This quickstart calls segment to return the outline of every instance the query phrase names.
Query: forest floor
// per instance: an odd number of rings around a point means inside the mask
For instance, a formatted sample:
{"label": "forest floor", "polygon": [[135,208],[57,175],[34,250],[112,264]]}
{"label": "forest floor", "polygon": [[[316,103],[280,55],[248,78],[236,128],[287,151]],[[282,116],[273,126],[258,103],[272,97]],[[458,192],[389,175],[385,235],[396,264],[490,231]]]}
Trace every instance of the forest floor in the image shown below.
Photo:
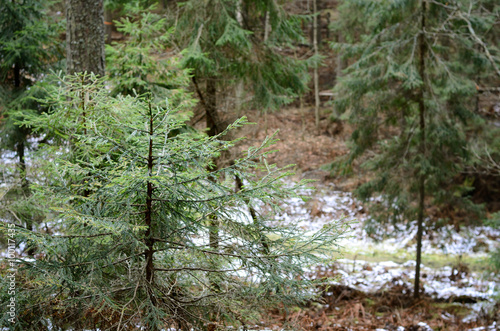
{"label": "forest floor", "polygon": [[[277,216],[276,221],[297,223],[306,230],[318,229],[328,222],[349,222],[351,229],[350,236],[340,241],[340,253],[332,252],[332,261],[329,265],[315,266],[303,277],[333,279],[328,285],[318,289],[321,298],[304,306],[286,310],[278,306],[249,329],[256,330],[286,330],[294,328],[308,330],[386,330],[390,331],[445,330],[500,330],[500,277],[492,270],[488,260],[488,253],[499,247],[500,231],[484,226],[457,226],[457,222],[438,226],[433,222],[438,215],[429,208],[432,219],[427,220],[428,228],[423,237],[422,296],[418,301],[412,300],[416,243],[415,239],[416,229],[415,223],[392,225],[371,224],[367,207],[353,196],[353,190],[367,180],[368,176],[355,167],[353,174],[347,177],[334,176],[322,168],[338,157],[348,153],[346,141],[352,130],[348,125],[340,121],[330,121],[326,115],[321,118],[319,129],[315,129],[313,109],[309,108],[302,111],[292,108],[264,116],[254,111],[244,112],[255,125],[244,127],[239,134],[247,137],[241,148],[258,145],[265,137],[279,130],[277,137],[279,141],[272,147],[280,152],[268,155],[268,162],[283,166],[294,164],[295,176],[290,180],[314,179],[315,190],[306,190],[302,193],[310,197],[308,201],[293,198],[285,202],[282,213]],[[5,160],[14,162],[15,155],[11,152]]]}
{"label": "forest floor", "polygon": [[499,247],[500,231],[484,226],[457,226],[457,222],[437,226],[433,219],[426,219],[428,229],[424,232],[421,300],[413,301],[413,290],[416,243],[416,222],[397,225],[370,224],[370,218],[366,207],[352,195],[352,191],[367,179],[367,175],[357,170],[349,177],[332,176],[322,168],[336,158],[347,153],[346,140],[352,130],[340,121],[332,122],[325,115],[320,122],[319,131],[315,128],[313,111],[309,108],[304,111],[290,109],[265,116],[252,112],[246,113],[250,121],[258,123],[241,132],[247,139],[244,147],[256,145],[268,135],[278,130],[279,141],[272,147],[280,151],[269,156],[267,160],[280,166],[295,164],[295,180],[306,178],[318,180],[312,185],[317,189],[302,192],[311,200],[292,199],[286,202],[283,213],[277,216],[277,221],[294,222],[309,230],[317,229],[327,222],[351,222],[351,235],[340,242],[342,254],[333,254],[334,260],[329,266],[318,266],[305,276],[313,278],[333,277],[334,281],[319,290],[322,298],[305,306],[286,311],[278,307],[269,313],[268,318],[252,328],[274,330],[296,327],[307,330],[475,330],[500,330],[499,277],[491,268],[487,253]]}

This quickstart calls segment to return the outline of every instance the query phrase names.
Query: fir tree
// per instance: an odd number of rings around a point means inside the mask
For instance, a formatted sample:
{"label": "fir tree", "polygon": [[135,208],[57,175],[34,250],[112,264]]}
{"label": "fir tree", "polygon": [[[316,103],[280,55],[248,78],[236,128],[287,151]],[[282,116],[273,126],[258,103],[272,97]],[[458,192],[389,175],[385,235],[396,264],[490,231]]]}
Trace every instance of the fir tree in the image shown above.
{"label": "fir tree", "polygon": [[135,95],[150,93],[154,98],[154,102],[159,102],[168,98],[171,105],[178,105],[182,104],[184,108],[189,109],[194,105],[194,101],[186,91],[190,81],[189,72],[181,67],[179,57],[169,52],[168,46],[171,45],[173,29],[167,29],[166,18],[154,13],[155,6],[145,10],[140,7],[130,5],[125,8],[127,16],[115,22],[118,31],[124,34],[127,38],[126,42],[116,43],[106,46],[107,70],[113,90],[112,94]]}
{"label": "fir tree", "polygon": [[376,178],[361,186],[357,191],[360,197],[367,200],[373,195],[382,193],[386,203],[379,206],[380,215],[395,222],[402,219],[411,220],[417,219],[417,264],[415,276],[415,298],[419,298],[421,250],[421,241],[424,228],[425,210],[427,201],[439,205],[445,202],[451,204],[470,205],[454,184],[454,178],[463,170],[464,162],[469,156],[466,151],[467,141],[465,130],[467,123],[475,116],[473,107],[476,94],[476,73],[488,67],[490,74],[497,70],[498,58],[493,57],[496,51],[494,47],[478,48],[484,35],[497,28],[494,24],[496,12],[485,2],[464,0],[451,2],[419,0],[392,1],[345,1],[340,8],[343,19],[337,25],[345,32],[355,16],[363,19],[356,28],[361,34],[346,36],[348,43],[334,45],[347,59],[354,58],[335,90],[337,97],[335,103],[340,110],[346,111],[350,120],[356,127],[352,135],[351,152],[344,165],[349,167],[354,160],[370,150],[373,156],[365,159],[364,166],[375,173]]}
{"label": "fir tree", "polygon": [[[343,232],[338,223],[333,223],[312,234],[306,234],[293,224],[277,224],[272,218],[282,198],[293,196],[302,183],[289,188],[282,179],[288,174],[264,162],[267,152],[262,151],[273,142],[269,138],[259,147],[250,149],[230,166],[208,171],[217,156],[236,142],[220,140],[228,131],[245,123],[244,119],[238,120],[217,136],[189,133],[173,135],[169,134],[183,125],[168,106],[152,104],[150,97],[111,96],[94,77],[68,76],[52,89],[51,111],[41,116],[26,119],[26,125],[61,137],[69,143],[63,146],[47,145],[39,151],[47,161],[44,170],[46,182],[32,186],[38,201],[47,211],[46,217],[51,233],[18,230],[16,241],[35,241],[40,253],[34,260],[19,259],[19,274],[22,278],[18,300],[18,330],[38,329],[51,325],[62,329],[109,328],[120,330],[141,327],[156,331],[172,327],[186,329],[207,327],[207,323],[240,323],[244,326],[258,316],[262,309],[282,303],[288,305],[299,303],[315,295],[310,281],[301,277],[306,267],[312,263],[323,261],[324,254],[335,246],[335,241]],[[217,246],[212,246],[207,235],[212,229],[211,216],[218,218]],[[245,184],[236,192],[233,184],[235,175]],[[248,216],[248,204],[260,213],[255,217]],[[81,95],[88,95],[84,108],[78,100]],[[2,305],[9,298],[2,296]]]}
{"label": "fir tree", "polygon": [[31,229],[38,218],[35,211],[30,208],[29,195],[29,171],[26,159],[26,155],[31,145],[28,139],[31,133],[28,128],[19,126],[17,122],[24,114],[41,112],[42,108],[32,97],[40,97],[39,93],[30,90],[35,81],[41,79],[44,73],[51,68],[57,68],[62,55],[58,40],[59,24],[56,17],[49,17],[49,1],[14,1],[0,0],[0,72],[0,155],[4,156],[4,152],[14,151],[17,158],[17,170],[2,162],[2,185],[3,189],[0,195],[0,218],[16,220]]}
{"label": "fir tree", "polygon": [[192,69],[194,85],[206,114],[207,125],[210,136],[220,133],[225,127],[218,97],[221,90],[226,93],[234,86],[243,86],[254,95],[250,98],[253,106],[263,109],[275,109],[289,102],[306,90],[307,69],[312,63],[317,62],[317,58],[313,57],[307,60],[299,60],[294,57],[283,54],[278,49],[282,47],[294,48],[297,43],[303,40],[299,17],[287,13],[281,4],[275,1],[244,1],[240,0],[222,1],[218,0],[202,1],[193,0],[178,4],[179,15],[175,20],[175,43],[183,48],[183,62],[186,68]]}

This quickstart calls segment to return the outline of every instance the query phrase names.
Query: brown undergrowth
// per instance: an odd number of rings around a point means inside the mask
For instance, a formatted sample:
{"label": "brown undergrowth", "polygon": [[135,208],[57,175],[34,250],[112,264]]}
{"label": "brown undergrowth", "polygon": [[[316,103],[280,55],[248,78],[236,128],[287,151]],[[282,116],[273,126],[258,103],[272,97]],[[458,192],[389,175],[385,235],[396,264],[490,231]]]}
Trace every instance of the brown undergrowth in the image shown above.
{"label": "brown undergrowth", "polygon": [[499,306],[496,307],[496,313],[492,315],[485,314],[476,320],[469,322],[462,322],[463,318],[469,314],[469,308],[459,304],[435,300],[426,295],[416,301],[412,298],[410,290],[402,285],[395,285],[375,293],[365,293],[343,285],[332,285],[325,287],[320,302],[311,302],[306,306],[287,312],[282,308],[278,308],[271,311],[265,324],[272,329],[283,328],[290,328],[304,330],[369,330],[384,329],[390,331],[400,330],[402,326],[407,331],[421,331],[428,330],[424,323],[433,330],[445,330],[458,331],[490,325],[499,318]]}

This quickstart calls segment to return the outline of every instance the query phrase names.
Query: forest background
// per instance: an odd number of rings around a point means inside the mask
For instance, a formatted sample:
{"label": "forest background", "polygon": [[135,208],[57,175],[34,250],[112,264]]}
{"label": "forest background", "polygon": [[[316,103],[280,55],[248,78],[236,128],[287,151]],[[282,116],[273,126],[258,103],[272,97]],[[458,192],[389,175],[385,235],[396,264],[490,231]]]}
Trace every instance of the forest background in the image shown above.
{"label": "forest background", "polygon": [[[149,329],[197,327],[211,329],[227,324],[246,326],[259,318],[259,312],[303,305],[322,293],[309,291],[330,283],[330,279],[300,279],[311,265],[327,264],[349,224],[339,220],[307,236],[298,226],[273,223],[274,216],[287,198],[299,196],[305,181],[291,186],[283,179],[291,174],[269,164],[276,162],[280,168],[296,162],[294,178],[315,178],[353,190],[372,215],[366,228],[417,221],[415,269],[412,303],[421,298],[420,270],[423,236],[444,226],[499,226],[500,118],[499,5],[494,1],[266,1],[44,1],[2,1],[0,10],[1,152],[16,161],[3,164],[1,197],[3,242],[7,250],[15,246],[17,295],[10,295],[9,266],[4,264],[2,305],[16,297],[15,324],[4,314],[4,325],[23,330],[57,327],[132,329],[140,324]],[[271,154],[275,122],[286,120],[278,153]],[[257,126],[245,126],[244,115],[256,120]],[[498,267],[499,253],[493,253],[490,262]]]}

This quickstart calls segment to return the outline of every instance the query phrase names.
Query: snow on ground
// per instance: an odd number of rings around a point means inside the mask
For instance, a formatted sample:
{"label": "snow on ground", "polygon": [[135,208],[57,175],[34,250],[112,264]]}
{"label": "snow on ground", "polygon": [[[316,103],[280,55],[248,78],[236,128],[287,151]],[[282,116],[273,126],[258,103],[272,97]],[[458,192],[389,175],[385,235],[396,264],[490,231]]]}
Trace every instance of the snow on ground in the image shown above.
{"label": "snow on ground", "polygon": [[[363,205],[353,197],[352,193],[335,190],[331,187],[323,186],[314,191],[305,188],[301,193],[311,198],[308,202],[300,198],[292,198],[285,201],[283,212],[276,216],[276,221],[296,224],[308,232],[320,230],[325,224],[333,222],[349,223],[351,227],[351,235],[341,240],[340,244],[344,252],[355,256],[355,259],[339,258],[330,271],[337,277],[337,283],[367,292],[381,291],[389,286],[399,285],[411,292],[413,287],[413,275],[415,263],[410,257],[416,252],[416,222],[403,225],[378,225],[375,232],[368,234],[363,225],[370,220]],[[452,266],[464,256],[472,258],[486,258],[488,253],[499,247],[500,230],[484,226],[463,228],[458,232],[451,226],[444,227],[424,233],[422,251],[426,254],[435,254],[447,257],[451,264],[438,269],[425,266],[425,257],[422,269],[422,277],[425,293],[437,298],[446,299],[463,296],[476,299],[478,302],[469,306],[477,313],[464,318],[466,320],[474,319],[480,311],[492,303],[492,298],[499,293],[499,275],[483,275],[471,272],[462,272]],[[11,176],[16,161],[16,155],[12,152],[4,152],[0,157],[4,166],[0,175],[4,178]],[[407,258],[405,262],[398,263],[391,260],[374,262],[370,257],[375,252],[384,252],[387,256],[401,254]],[[489,327],[477,328],[473,331],[496,329],[496,324]],[[322,272],[329,272],[327,265],[322,267]],[[36,144],[36,140],[30,143]]]}
{"label": "snow on ground", "polygon": [[[377,292],[399,284],[409,295],[413,290],[416,244],[416,221],[406,225],[379,225],[378,233],[368,235],[362,225],[369,219],[362,204],[356,200],[350,192],[337,191],[326,187],[321,187],[316,191],[311,190],[302,192],[312,199],[306,202],[302,199],[294,198],[286,201],[283,212],[275,218],[282,222],[297,224],[306,230],[317,230],[327,223],[342,220],[351,224],[351,235],[341,241],[341,245],[345,254],[354,255],[355,259],[340,258],[331,266],[319,266],[318,273],[336,277],[338,284],[345,285],[366,292]],[[483,259],[487,258],[489,252],[499,247],[500,230],[487,227],[463,227],[459,233],[451,226],[445,226],[436,230],[431,230],[424,233],[422,253],[441,256],[443,260],[449,261],[449,265],[439,268],[433,268],[425,265],[425,254],[421,268],[421,278],[425,293],[437,299],[449,299],[466,297],[478,303],[468,306],[477,312],[465,318],[474,319],[481,309],[486,309],[493,301],[493,297],[500,292],[499,284],[500,276],[493,274],[482,274],[459,269],[462,258]],[[407,262],[382,261],[372,258],[377,254],[389,258],[403,255]]]}

